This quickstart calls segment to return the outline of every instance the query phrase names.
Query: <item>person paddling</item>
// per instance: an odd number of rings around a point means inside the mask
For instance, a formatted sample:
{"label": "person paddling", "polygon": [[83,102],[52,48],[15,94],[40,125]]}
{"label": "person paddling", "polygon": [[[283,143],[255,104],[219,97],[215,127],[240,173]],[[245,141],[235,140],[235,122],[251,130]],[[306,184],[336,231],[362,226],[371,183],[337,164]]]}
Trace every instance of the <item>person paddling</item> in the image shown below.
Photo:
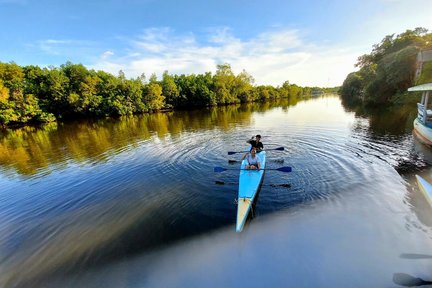
{"label": "person paddling", "polygon": [[250,152],[251,153],[247,153],[243,156],[242,160],[247,159],[247,164],[245,167],[246,169],[250,169],[254,170],[261,169],[261,167],[260,158],[256,155],[257,149],[254,147],[253,146]]}
{"label": "person paddling", "polygon": [[254,136],[250,139],[245,142],[249,143],[252,147],[257,149],[257,152],[259,152],[264,149],[263,143],[261,141],[261,135],[257,134],[259,135]]}

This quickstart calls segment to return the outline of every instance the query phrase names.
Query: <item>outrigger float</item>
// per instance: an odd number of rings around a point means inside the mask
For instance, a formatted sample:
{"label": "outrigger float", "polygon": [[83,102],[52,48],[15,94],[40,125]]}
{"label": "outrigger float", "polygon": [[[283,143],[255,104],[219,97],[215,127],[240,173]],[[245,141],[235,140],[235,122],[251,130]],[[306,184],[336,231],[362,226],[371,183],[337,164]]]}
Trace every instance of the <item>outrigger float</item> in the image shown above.
{"label": "outrigger float", "polygon": [[418,175],[416,175],[417,182],[420,189],[426,199],[428,203],[432,206],[432,185],[427,181],[425,179]]}
{"label": "outrigger float", "polygon": [[432,109],[427,108],[432,108],[432,104],[429,104],[429,100],[432,89],[432,83],[415,86],[408,89],[408,91],[413,92],[423,92],[422,95],[421,102],[417,104],[418,114],[413,124],[414,126],[413,132],[416,137],[423,143],[429,146],[432,146]]}

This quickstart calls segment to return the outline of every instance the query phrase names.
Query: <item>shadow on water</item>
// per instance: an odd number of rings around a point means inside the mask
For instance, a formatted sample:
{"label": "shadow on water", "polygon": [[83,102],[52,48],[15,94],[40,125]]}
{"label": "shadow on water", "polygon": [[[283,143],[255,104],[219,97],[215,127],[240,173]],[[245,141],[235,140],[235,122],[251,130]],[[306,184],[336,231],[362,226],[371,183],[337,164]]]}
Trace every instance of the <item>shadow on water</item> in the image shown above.
{"label": "shadow on water", "polygon": [[393,282],[399,285],[407,287],[416,287],[428,285],[432,285],[432,281],[423,280],[423,279],[416,277],[410,275],[405,273],[395,273],[393,276]]}
{"label": "shadow on water", "polygon": [[[180,224],[172,226],[171,214],[163,213],[162,201],[166,205],[172,200],[159,197],[158,199],[146,199],[146,201],[135,201],[126,203],[127,211],[122,210],[117,203],[112,203],[107,212],[107,207],[93,207],[87,211],[80,210],[73,214],[67,214],[53,220],[40,221],[40,226],[29,232],[3,262],[0,284],[6,287],[44,287],[44,280],[53,276],[70,277],[77,273],[81,273],[93,268],[121,261],[148,251],[156,251],[165,249],[174,243],[202,233],[203,229],[191,224],[185,225],[180,217],[176,220]],[[217,229],[220,223],[213,226],[207,225],[206,229]],[[101,213],[108,216],[95,219],[94,215],[101,215]],[[171,212],[182,215],[181,208]],[[201,219],[209,223],[208,219]]]}

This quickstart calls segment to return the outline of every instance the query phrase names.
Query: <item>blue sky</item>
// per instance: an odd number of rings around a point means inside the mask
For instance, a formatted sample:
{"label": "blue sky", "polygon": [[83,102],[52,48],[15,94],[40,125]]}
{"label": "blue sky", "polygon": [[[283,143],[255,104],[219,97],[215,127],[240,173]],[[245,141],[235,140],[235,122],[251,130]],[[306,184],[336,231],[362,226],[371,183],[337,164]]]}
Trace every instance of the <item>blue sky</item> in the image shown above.
{"label": "blue sky", "polygon": [[215,72],[217,64],[229,63],[236,74],[244,69],[255,78],[255,84],[281,85],[285,81],[303,86],[315,86],[328,87],[341,85],[347,74],[355,70],[354,65],[358,56],[370,52],[373,44],[378,44],[386,35],[397,34],[416,27],[423,27],[432,31],[432,0],[361,0],[357,1],[341,0],[278,1],[232,0],[205,1],[189,0],[182,1],[164,0],[78,0],[70,1],[56,0],[0,0],[0,62],[13,61],[20,65],[58,66],[67,62],[81,63],[90,69],[103,70],[117,75],[119,70],[123,70],[127,77],[136,77],[143,73],[148,77],[153,73],[159,76],[166,70],[173,74],[183,74]]}

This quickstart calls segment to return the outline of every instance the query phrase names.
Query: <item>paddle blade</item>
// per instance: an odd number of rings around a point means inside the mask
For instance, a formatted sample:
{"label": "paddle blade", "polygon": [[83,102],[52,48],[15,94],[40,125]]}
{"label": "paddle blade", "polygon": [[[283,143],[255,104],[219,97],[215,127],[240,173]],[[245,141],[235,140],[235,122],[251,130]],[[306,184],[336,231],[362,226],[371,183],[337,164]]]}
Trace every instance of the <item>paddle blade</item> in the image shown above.
{"label": "paddle blade", "polygon": [[227,170],[227,169],[220,167],[214,167],[214,172],[222,172]]}
{"label": "paddle blade", "polygon": [[228,155],[232,155],[238,153],[236,152],[230,151],[229,150]]}
{"label": "paddle blade", "polygon": [[282,172],[292,172],[292,167],[284,166],[286,167],[282,167],[275,169]]}
{"label": "paddle blade", "polygon": [[274,187],[278,187],[291,188],[291,185],[287,183],[285,184],[271,184],[268,186]]}
{"label": "paddle blade", "polygon": [[284,151],[284,147],[277,147],[279,148],[275,148],[274,150]]}

